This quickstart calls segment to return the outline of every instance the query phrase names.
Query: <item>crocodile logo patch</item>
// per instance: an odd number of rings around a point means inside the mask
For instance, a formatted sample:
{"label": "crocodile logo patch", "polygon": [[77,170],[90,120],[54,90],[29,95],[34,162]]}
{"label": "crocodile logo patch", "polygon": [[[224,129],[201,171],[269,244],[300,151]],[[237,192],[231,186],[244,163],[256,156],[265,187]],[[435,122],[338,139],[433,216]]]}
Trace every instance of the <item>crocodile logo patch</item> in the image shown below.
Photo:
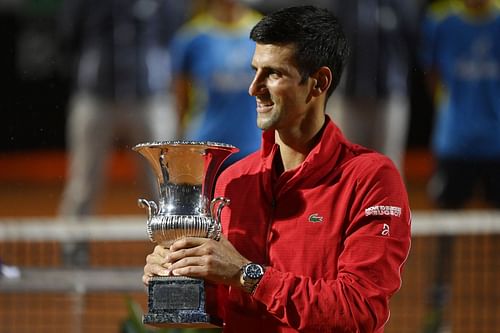
{"label": "crocodile logo patch", "polygon": [[319,223],[323,222],[323,217],[316,213],[313,213],[315,214],[311,214],[308,218],[308,221],[312,223]]}

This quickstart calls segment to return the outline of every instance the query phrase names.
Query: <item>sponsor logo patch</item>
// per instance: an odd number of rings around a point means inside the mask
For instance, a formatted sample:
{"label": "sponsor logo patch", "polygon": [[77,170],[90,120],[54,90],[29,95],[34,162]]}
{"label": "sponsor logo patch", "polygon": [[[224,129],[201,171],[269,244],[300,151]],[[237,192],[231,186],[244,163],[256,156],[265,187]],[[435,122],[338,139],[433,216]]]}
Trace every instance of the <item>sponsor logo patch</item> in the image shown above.
{"label": "sponsor logo patch", "polygon": [[400,217],[401,215],[401,207],[393,206],[373,206],[366,209],[365,210],[365,216],[393,216]]}

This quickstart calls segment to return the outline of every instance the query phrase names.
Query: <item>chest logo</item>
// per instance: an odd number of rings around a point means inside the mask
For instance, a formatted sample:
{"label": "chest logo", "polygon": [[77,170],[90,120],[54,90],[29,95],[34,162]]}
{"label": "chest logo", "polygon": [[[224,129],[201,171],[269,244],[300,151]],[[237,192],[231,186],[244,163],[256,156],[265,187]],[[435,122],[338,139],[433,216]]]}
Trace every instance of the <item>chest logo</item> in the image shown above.
{"label": "chest logo", "polygon": [[316,213],[309,215],[308,220],[309,222],[314,223],[319,223],[323,222],[323,216],[321,216],[317,213]]}

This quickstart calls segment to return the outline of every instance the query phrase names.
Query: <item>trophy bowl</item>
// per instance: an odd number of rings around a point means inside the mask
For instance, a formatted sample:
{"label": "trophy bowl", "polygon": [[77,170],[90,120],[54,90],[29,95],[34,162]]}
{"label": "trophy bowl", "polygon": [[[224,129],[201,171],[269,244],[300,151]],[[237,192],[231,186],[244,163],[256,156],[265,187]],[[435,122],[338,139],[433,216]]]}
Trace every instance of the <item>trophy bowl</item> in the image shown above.
{"label": "trophy bowl", "polygon": [[[147,232],[151,241],[167,248],[176,240],[186,237],[201,237],[219,240],[222,231],[221,224],[221,210],[230,203],[229,199],[223,197],[213,198],[215,181],[222,163],[232,154],[240,150],[235,147],[224,143],[189,141],[163,141],[138,144],[132,149],[144,156],[153,169],[159,187],[159,202],[139,198],[138,204],[148,210]],[[148,285],[148,305],[149,311],[143,318],[143,323],[164,327],[217,327],[205,310],[205,292],[203,280],[184,277],[153,277]]]}

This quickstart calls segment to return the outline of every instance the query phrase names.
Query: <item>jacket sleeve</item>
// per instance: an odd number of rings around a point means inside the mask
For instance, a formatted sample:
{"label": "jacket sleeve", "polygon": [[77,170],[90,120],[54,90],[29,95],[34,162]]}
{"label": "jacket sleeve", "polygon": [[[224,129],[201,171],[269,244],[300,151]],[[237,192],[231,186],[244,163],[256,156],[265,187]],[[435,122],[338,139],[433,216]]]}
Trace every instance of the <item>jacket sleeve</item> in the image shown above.
{"label": "jacket sleeve", "polygon": [[341,252],[337,264],[337,275],[335,279],[315,279],[305,276],[297,276],[291,273],[278,271],[272,267],[268,268],[253,295],[256,300],[264,304],[269,312],[283,323],[302,332],[380,332],[389,317],[388,299],[400,288],[402,267],[407,257],[410,245],[410,214],[407,196],[402,180],[392,164],[383,157],[375,157],[376,160],[366,161],[353,173],[358,174],[354,183],[351,203],[346,212],[347,219]]}

